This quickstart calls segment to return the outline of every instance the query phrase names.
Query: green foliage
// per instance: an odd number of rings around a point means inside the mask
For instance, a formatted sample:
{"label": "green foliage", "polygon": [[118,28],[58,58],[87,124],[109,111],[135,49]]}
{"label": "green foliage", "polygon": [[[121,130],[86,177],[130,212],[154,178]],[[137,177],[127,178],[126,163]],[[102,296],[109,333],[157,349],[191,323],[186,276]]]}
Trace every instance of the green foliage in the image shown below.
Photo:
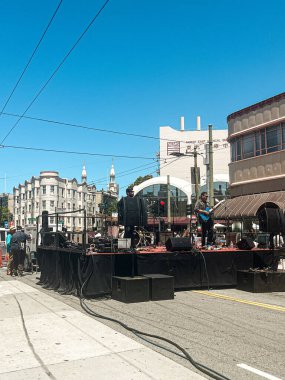
{"label": "green foliage", "polygon": [[0,217],[1,227],[3,227],[3,223],[5,220],[8,221],[11,219],[11,215],[9,211],[7,206],[3,206],[2,208],[0,205]]}
{"label": "green foliage", "polygon": [[133,188],[133,187],[138,185],[149,179],[153,178],[153,176],[149,174],[144,176],[140,176],[133,182],[135,183],[133,183],[128,186],[129,188]]}

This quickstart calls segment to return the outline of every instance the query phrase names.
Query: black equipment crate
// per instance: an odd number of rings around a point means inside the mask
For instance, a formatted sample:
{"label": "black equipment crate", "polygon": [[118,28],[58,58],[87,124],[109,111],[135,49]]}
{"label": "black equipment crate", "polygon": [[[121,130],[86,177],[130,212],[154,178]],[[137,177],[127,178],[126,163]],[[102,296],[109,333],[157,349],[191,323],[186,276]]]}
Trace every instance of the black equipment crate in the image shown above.
{"label": "black equipment crate", "polygon": [[112,299],[126,303],[130,303],[141,302],[149,301],[149,280],[145,277],[140,276],[130,277],[124,277],[112,276]]}
{"label": "black equipment crate", "polygon": [[237,273],[237,289],[256,293],[277,292],[281,292],[285,291],[285,271],[258,271],[238,270]]}
{"label": "black equipment crate", "polygon": [[150,298],[152,301],[165,300],[174,299],[174,278],[175,277],[162,274],[148,274],[143,276],[149,279],[150,294]]}

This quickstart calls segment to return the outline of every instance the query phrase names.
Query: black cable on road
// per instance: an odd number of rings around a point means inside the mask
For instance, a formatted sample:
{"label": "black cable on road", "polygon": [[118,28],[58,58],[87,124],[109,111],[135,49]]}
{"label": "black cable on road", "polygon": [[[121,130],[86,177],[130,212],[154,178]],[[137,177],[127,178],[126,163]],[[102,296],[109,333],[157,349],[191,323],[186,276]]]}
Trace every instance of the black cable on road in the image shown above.
{"label": "black cable on road", "polygon": [[3,112],[8,104],[15,91],[23,77],[35,54],[39,47],[52,22],[56,15],[63,1],[64,0],[60,0],[60,1],[55,10],[50,20],[41,37],[34,50],[25,67],[17,81],[12,90],[3,107],[0,113],[0,117]]}
{"label": "black cable on road", "polygon": [[[194,360],[191,356],[186,350],[176,343],[166,338],[153,334],[146,333],[142,331],[135,329],[120,321],[110,317],[107,317],[95,312],[86,305],[85,300],[83,293],[84,289],[87,284],[93,273],[93,269],[87,278],[82,285],[80,289],[80,295],[79,293],[81,307],[89,314],[97,318],[107,320],[114,323],[118,324],[127,330],[139,337],[144,336],[161,340],[177,348],[181,352],[182,352],[185,357],[195,368],[216,380],[232,380],[219,373],[212,369],[201,364]],[[181,355],[173,351],[172,352],[180,356]],[[148,341],[155,345],[156,343]],[[159,346],[160,348],[164,348],[163,346]]]}
{"label": "black cable on road", "polygon": [[100,14],[106,6],[110,0],[106,0],[97,13],[93,18],[91,21],[77,40],[62,60],[42,87],[30,103],[29,105],[23,113],[16,122],[11,128],[3,139],[0,144],[2,145],[3,143],[11,133],[16,127],[20,121],[31,107],[44,90],[52,79],[56,74],[64,63],[86,33]]}

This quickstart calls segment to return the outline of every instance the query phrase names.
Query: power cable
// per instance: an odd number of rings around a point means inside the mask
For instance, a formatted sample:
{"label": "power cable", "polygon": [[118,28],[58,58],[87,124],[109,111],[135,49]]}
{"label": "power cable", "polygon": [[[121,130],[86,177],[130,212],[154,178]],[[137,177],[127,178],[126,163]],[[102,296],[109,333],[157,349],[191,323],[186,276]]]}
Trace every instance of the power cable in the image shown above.
{"label": "power cable", "polygon": [[[114,318],[108,317],[93,311],[85,302],[85,297],[84,299],[83,291],[93,273],[93,269],[87,278],[84,282],[81,287],[79,296],[80,300],[80,304],[84,311],[96,318],[103,319],[117,324],[121,326],[128,331],[132,332],[134,334],[139,337],[143,336],[156,339],[161,340],[177,348],[194,367],[200,371],[206,374],[212,378],[216,380],[230,380],[230,379],[210,368],[205,366],[194,360],[191,356],[186,350],[176,343],[169,339],[153,334],[146,333],[144,332],[128,326],[127,324],[118,320]],[[148,341],[155,345],[156,343]],[[163,345],[158,347],[163,348]],[[177,356],[177,352],[172,352],[175,353]]]}
{"label": "power cable", "polygon": [[25,67],[17,81],[13,88],[0,113],[0,117],[3,113],[3,112],[8,104],[15,91],[23,77],[35,54],[39,47],[52,22],[56,15],[63,1],[64,0],[60,0],[50,20],[41,37],[34,50]]}
{"label": "power cable", "polygon": [[87,152],[69,151],[63,150],[49,149],[41,148],[29,147],[21,146],[5,145],[1,145],[0,143],[0,148],[7,148],[16,149],[29,150],[36,151],[51,152],[58,153],[71,154],[82,155],[93,156],[112,157],[119,158],[136,159],[155,160],[155,158],[141,156],[137,156],[117,155],[111,154],[95,153]]}
{"label": "power cable", "polygon": [[98,128],[90,127],[78,124],[63,122],[47,119],[21,115],[12,113],[3,113],[3,115],[22,118],[43,122],[54,124],[61,125],[74,128],[78,128],[92,131],[96,131],[100,132],[109,133],[128,136],[137,137],[156,140],[163,141],[186,143],[188,142],[186,141],[163,138],[153,136],[137,134],[113,130],[106,129],[102,128]]}
{"label": "power cable", "polygon": [[2,145],[3,143],[15,128],[24,116],[44,90],[55,75],[59,70],[64,63],[86,33],[97,18],[106,6],[110,0],[106,0],[105,2],[94,17],[74,44],[62,60],[42,87],[37,94],[30,103],[29,105],[13,126],[10,129],[6,135],[3,139],[0,144]]}

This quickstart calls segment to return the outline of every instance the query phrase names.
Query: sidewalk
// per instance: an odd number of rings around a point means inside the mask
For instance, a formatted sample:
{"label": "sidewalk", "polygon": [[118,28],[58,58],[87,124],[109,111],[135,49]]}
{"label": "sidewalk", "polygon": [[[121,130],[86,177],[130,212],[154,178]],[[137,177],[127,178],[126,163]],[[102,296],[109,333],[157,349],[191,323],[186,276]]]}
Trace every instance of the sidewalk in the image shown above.
{"label": "sidewalk", "polygon": [[126,336],[106,326],[100,322],[38,290],[15,279],[3,280],[0,275],[0,330],[1,334],[0,345],[1,358],[0,373],[0,380],[20,380],[24,379],[35,380],[57,379],[74,380],[81,378],[85,380],[94,379],[143,380],[147,379],[160,380],[176,379],[183,380],[201,380],[205,378]]}

